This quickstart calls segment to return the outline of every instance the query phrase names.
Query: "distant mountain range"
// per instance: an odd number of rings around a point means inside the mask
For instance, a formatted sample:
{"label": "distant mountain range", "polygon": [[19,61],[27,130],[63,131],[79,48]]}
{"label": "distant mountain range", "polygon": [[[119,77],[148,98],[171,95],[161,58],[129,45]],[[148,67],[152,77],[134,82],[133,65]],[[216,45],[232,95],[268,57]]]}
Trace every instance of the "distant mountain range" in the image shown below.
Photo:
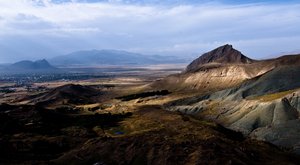
{"label": "distant mountain range", "polygon": [[88,50],[84,51],[79,51],[75,52],[65,55],[58,56],[53,58],[34,61],[25,60],[17,62],[13,64],[0,64],[0,73],[19,73],[46,72],[63,71],[57,68],[72,67],[95,67],[108,65],[123,66],[151,65],[158,64],[174,64],[187,63],[191,60],[188,57],[182,58],[175,56],[150,55],[146,55],[116,50]]}
{"label": "distant mountain range", "polygon": [[47,60],[43,59],[44,60],[30,61],[28,60],[20,61],[10,65],[2,66],[1,70],[5,72],[14,73],[19,73],[36,72],[49,72],[58,71],[58,69],[50,64]]}
{"label": "distant mountain range", "polygon": [[111,65],[134,65],[155,64],[162,64],[183,63],[187,63],[190,59],[186,58],[182,58],[174,56],[151,55],[146,55],[135,53],[125,51],[113,50],[88,50],[84,51],[80,51],[74,52],[66,55],[58,56],[47,60],[55,66],[63,67],[66,66],[88,66]]}

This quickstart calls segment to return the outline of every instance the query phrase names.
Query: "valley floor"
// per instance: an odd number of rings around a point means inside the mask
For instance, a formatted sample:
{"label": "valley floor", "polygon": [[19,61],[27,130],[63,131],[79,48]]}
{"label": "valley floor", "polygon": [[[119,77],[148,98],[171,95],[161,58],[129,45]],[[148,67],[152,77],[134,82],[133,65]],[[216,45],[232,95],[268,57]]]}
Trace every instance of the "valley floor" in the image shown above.
{"label": "valley floor", "polygon": [[163,105],[175,100],[195,96],[201,93],[194,93],[154,91],[146,84],[164,76],[160,71],[150,75],[122,76],[111,78],[71,81],[65,81],[34,83],[31,89],[42,89],[38,87],[47,87],[42,90],[29,91],[23,87],[18,87],[15,92],[1,94],[0,117],[0,164],[93,164],[102,165],[119,164],[123,165],[132,164],[136,165],[147,164],[184,164],[188,165],[199,164],[296,164],[300,163],[300,158],[268,143],[247,138],[240,133],[225,128],[213,122],[198,118],[178,112],[173,112],[165,110]]}

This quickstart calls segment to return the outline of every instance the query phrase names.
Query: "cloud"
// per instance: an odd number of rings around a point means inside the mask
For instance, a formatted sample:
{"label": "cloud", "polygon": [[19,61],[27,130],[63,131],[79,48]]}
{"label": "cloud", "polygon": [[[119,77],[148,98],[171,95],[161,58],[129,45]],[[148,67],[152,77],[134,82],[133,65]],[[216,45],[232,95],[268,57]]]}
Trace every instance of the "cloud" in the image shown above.
{"label": "cloud", "polygon": [[[298,38],[300,38],[300,3],[286,4],[257,3],[251,4],[228,4],[203,1],[199,4],[183,3],[179,5],[155,5],[154,1],[141,5],[132,1],[97,2],[89,3],[79,0],[75,1],[59,0],[44,0],[26,1],[13,0],[11,1],[0,1],[1,8],[0,13],[0,45],[6,45],[5,49],[14,49],[13,44],[23,40],[27,48],[35,48],[38,52],[30,54],[37,54],[34,58],[40,58],[39,54],[43,54],[42,50],[53,49],[57,51],[52,56],[82,49],[120,49],[136,51],[141,53],[186,55],[203,52],[225,43],[231,43],[244,52],[255,58],[280,52],[298,50]],[[36,49],[35,43],[38,43],[40,49]],[[31,56],[15,53],[19,56]]]}

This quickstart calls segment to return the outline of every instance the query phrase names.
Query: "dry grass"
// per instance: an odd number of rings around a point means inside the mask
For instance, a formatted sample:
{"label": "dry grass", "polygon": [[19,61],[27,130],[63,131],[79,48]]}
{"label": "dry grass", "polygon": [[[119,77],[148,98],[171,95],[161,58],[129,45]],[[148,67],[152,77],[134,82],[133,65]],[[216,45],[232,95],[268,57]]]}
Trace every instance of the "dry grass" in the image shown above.
{"label": "dry grass", "polygon": [[204,111],[203,111],[198,115],[205,116],[215,116],[219,115],[220,112],[219,111],[221,107],[219,106],[223,105],[218,101],[212,101],[214,100],[210,101],[207,104],[207,106]]}
{"label": "dry grass", "polygon": [[142,106],[136,107],[135,114],[131,117],[126,119],[120,123],[120,126],[113,128],[109,131],[110,134],[114,134],[114,132],[119,131],[125,132],[123,133],[125,134],[120,136],[131,135],[142,134],[146,132],[161,131],[167,131],[170,135],[169,140],[173,140],[174,142],[179,143],[183,141],[186,141],[188,137],[206,140],[214,136],[214,131],[212,132],[211,128],[215,126],[215,125],[209,122],[206,122],[194,119],[188,116],[183,115],[176,113],[166,111],[162,109],[157,105],[146,105]]}
{"label": "dry grass", "polygon": [[267,102],[282,98],[283,97],[296,91],[300,89],[293,89],[295,90],[290,90],[276,93],[270,94],[265,95],[252,98],[250,99],[253,100],[259,100],[263,102]]}

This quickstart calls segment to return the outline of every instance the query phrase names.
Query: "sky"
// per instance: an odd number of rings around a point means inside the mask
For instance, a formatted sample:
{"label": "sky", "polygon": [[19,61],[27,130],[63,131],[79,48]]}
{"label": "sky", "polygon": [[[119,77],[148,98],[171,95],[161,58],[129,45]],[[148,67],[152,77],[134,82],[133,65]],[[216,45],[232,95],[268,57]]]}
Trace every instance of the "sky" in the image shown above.
{"label": "sky", "polygon": [[114,49],[146,54],[153,54],[182,56],[198,56],[205,52],[225,44],[230,44],[244,54],[252,58],[258,59],[300,52],[300,0],[246,0],[242,1],[228,0],[101,0],[0,0],[0,63],[10,63],[25,59],[32,60],[47,58],[70,53],[78,50],[107,49]]}

